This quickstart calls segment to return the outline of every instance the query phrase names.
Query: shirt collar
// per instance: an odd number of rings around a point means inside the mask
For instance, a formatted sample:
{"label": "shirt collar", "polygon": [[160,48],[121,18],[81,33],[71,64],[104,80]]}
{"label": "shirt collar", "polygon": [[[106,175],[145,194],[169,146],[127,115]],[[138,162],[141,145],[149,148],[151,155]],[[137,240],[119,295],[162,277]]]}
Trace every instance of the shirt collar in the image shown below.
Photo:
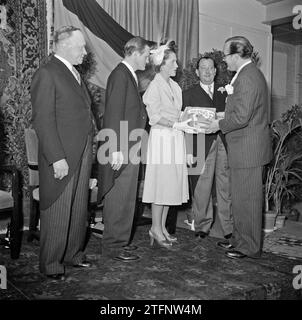
{"label": "shirt collar", "polygon": [[126,67],[128,68],[135,79],[137,84],[138,84],[138,79],[136,74],[133,68],[129,63],[124,60],[123,59],[122,63],[125,64]]}
{"label": "shirt collar", "polygon": [[73,67],[71,63],[64,58],[56,54],[54,56],[66,65],[67,68],[72,72],[73,72],[72,69]]}
{"label": "shirt collar", "polygon": [[248,61],[244,63],[244,64],[239,67],[235,75],[232,79],[230,84],[232,85],[235,81],[238,76],[239,72],[247,65],[251,63],[252,63],[251,59],[248,59]]}
{"label": "shirt collar", "polygon": [[211,92],[214,92],[214,82],[213,82],[209,85],[203,84],[200,80],[200,85],[207,93],[208,91],[208,87],[211,86]]}

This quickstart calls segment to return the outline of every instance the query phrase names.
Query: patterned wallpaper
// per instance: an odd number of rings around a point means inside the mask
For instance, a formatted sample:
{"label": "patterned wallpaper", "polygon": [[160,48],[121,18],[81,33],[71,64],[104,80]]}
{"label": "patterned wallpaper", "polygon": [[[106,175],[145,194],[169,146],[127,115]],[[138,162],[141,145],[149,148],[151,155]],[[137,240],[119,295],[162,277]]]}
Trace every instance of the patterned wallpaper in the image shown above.
{"label": "patterned wallpaper", "polygon": [[[11,0],[7,1],[1,1],[1,5],[5,5],[7,15],[6,19],[7,23],[5,28],[0,28],[0,99],[1,103],[0,108],[0,163],[4,161],[5,156],[12,145],[11,139],[15,138],[19,145],[23,143],[23,131],[19,129],[26,124],[27,119],[23,119],[23,115],[30,113],[30,103],[23,103],[29,100],[29,88],[32,75],[34,72],[47,57],[47,38],[46,15],[46,0],[28,0],[24,1],[16,0]],[[11,157],[25,158],[24,151],[21,145],[19,149],[9,153]],[[10,136],[8,130],[12,130],[12,119],[18,124],[14,137]],[[24,85],[18,91],[17,83]],[[19,162],[14,159],[17,164]]]}
{"label": "patterned wallpaper", "polygon": [[6,3],[7,15],[7,29],[0,29],[0,38],[1,72],[4,68],[4,79],[10,76],[20,77],[26,70],[30,69],[33,71],[37,69],[47,56],[46,21],[46,5],[45,0],[29,0],[25,1],[11,0]]}
{"label": "patterned wallpaper", "polygon": [[14,17],[16,37],[17,73],[24,71],[28,69],[37,69],[45,58],[47,54],[46,24],[46,5],[45,0],[31,0],[23,1],[13,0],[13,9],[15,13]]}

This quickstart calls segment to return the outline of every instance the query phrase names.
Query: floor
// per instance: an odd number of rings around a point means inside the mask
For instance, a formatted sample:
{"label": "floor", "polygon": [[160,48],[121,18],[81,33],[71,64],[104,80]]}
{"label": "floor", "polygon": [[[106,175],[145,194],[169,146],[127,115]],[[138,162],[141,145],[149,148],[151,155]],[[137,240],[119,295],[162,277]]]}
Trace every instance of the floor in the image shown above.
{"label": "floor", "polygon": [[[295,266],[302,266],[302,222],[287,221],[284,227],[268,234],[264,234],[264,253],[260,259],[251,259],[233,260],[226,257],[223,250],[216,247],[216,243],[219,239],[219,226],[215,226],[210,237],[198,241],[188,225],[184,223],[188,213],[187,209],[178,212],[176,235],[179,241],[169,250],[156,247],[150,247],[148,236],[149,225],[142,225],[137,228],[133,241],[139,248],[136,253],[142,258],[137,262],[127,263],[103,258],[100,253],[101,239],[91,233],[87,248],[87,257],[95,264],[89,271],[67,268],[67,279],[63,282],[50,281],[39,273],[38,266],[39,243],[35,242],[30,243],[26,242],[26,230],[24,235],[21,255],[18,260],[11,260],[8,251],[0,247],[0,264],[7,268],[8,282],[6,290],[0,290],[0,300],[143,300],[233,300],[302,299],[302,289],[293,288],[293,280],[295,276],[293,270]],[[143,214],[147,217],[151,214],[147,208]]]}

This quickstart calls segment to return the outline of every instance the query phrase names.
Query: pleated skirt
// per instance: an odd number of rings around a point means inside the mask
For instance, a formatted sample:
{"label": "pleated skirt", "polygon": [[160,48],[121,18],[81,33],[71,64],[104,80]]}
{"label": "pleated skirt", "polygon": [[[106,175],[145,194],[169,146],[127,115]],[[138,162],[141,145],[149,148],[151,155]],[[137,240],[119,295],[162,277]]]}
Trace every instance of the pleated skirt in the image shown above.
{"label": "pleated skirt", "polygon": [[150,132],[148,143],[145,177],[143,195],[143,202],[148,203],[154,203],[160,205],[179,205],[188,201],[189,197],[188,182],[188,173],[186,163],[186,154],[185,141],[183,132],[170,128],[152,128]]}

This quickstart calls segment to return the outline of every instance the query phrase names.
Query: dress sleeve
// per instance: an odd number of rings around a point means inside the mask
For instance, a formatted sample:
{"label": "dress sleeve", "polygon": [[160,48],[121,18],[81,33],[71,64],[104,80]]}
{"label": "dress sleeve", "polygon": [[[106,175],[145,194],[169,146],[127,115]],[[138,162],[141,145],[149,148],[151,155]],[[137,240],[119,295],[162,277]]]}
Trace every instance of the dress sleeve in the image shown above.
{"label": "dress sleeve", "polygon": [[149,118],[149,123],[151,126],[156,124],[161,118],[162,117],[161,112],[161,101],[159,87],[152,81],[149,86],[147,90],[143,96],[143,101],[146,106],[146,108]]}

